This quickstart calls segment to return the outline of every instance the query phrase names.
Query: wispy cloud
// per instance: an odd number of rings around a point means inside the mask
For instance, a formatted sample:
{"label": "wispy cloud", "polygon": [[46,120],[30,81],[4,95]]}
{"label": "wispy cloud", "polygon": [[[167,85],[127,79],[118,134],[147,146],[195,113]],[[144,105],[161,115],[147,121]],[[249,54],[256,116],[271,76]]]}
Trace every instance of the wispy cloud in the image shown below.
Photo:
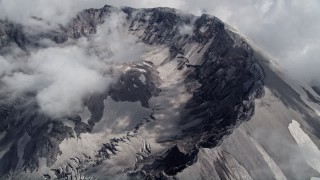
{"label": "wispy cloud", "polygon": [[320,23],[318,22],[320,18],[320,2],[317,0],[308,0],[304,1],[298,0],[269,0],[265,1],[245,0],[229,0],[225,1],[213,0],[201,0],[197,1],[189,0],[141,0],[108,0],[110,1],[96,0],[92,1],[86,0],[72,0],[68,1],[56,0],[43,1],[39,0],[30,1],[16,0],[0,0],[0,18],[8,18],[11,20],[26,24],[31,24],[36,22],[29,17],[34,16],[40,17],[52,23],[65,23],[79,11],[85,8],[97,8],[101,7],[105,4],[109,4],[117,6],[148,7],[156,7],[163,6],[177,8],[194,14],[198,14],[205,12],[216,16],[236,28],[243,34],[249,38],[263,50],[277,61],[285,71],[289,72],[293,77],[301,79],[306,79],[310,81],[318,81],[319,74],[320,56]]}
{"label": "wispy cloud", "polygon": [[[309,81],[317,81],[320,74],[319,68],[320,66],[320,23],[318,22],[320,18],[320,2],[316,0],[308,0],[304,1],[296,0],[271,0],[265,1],[243,0],[240,1],[236,0],[220,1],[216,0],[211,1],[205,0],[194,1],[190,0],[163,1],[155,0],[128,0],[118,1],[114,0],[106,1],[99,0],[91,1],[87,0],[53,1],[52,0],[46,1],[36,0],[28,2],[21,0],[0,0],[0,18],[9,20],[28,25],[33,25],[37,22],[31,17],[35,16],[43,19],[51,24],[66,24],[79,11],[85,8],[97,8],[102,7],[105,3],[118,6],[149,7],[153,7],[166,6],[180,9],[198,15],[202,12],[206,12],[214,15],[233,26],[259,46],[264,52],[268,54],[276,60],[284,70],[288,72],[293,78],[306,79]],[[123,32],[117,30],[116,33],[106,34],[104,29],[98,30],[98,37],[90,43],[96,44],[95,49],[100,50],[99,57],[104,56],[108,60],[116,62],[124,60],[124,61],[137,58],[140,54],[131,43],[135,44],[136,40]],[[0,60],[2,65],[0,69],[0,74],[10,70],[13,66],[4,61],[2,56]],[[111,27],[113,23],[115,29],[123,26],[120,21],[111,22],[115,18],[110,18],[104,28]],[[120,51],[120,49],[126,49],[126,53],[115,53],[111,51]],[[47,49],[48,53],[60,50],[58,49]],[[37,52],[31,57],[37,57],[38,53],[46,54],[43,52]],[[102,51],[107,45],[110,51]],[[181,29],[184,33],[188,28]],[[75,47],[72,51],[76,51]],[[49,56],[53,58],[56,56]]]}
{"label": "wispy cloud", "polygon": [[84,99],[93,95],[105,92],[111,81],[109,70],[115,65],[141,60],[140,57],[144,48],[142,47],[137,38],[132,35],[128,34],[125,22],[126,18],[124,14],[120,13],[111,13],[106,22],[97,28],[97,33],[88,38],[81,38],[77,40],[70,40],[63,44],[56,44],[48,40],[44,41],[50,47],[38,49],[30,49],[31,52],[26,53],[19,51],[17,47],[11,47],[18,50],[2,56],[0,54],[0,64],[1,62],[0,74],[1,94],[14,99],[26,93],[34,93],[41,111],[52,117],[58,117],[70,115],[81,111],[84,107]]}

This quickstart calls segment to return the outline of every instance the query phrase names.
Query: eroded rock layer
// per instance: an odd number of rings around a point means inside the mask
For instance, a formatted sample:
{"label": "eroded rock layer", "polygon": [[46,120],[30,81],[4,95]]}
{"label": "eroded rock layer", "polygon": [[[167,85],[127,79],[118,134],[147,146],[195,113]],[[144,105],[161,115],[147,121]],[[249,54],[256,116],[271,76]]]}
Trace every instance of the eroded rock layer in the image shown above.
{"label": "eroded rock layer", "polygon": [[[90,114],[90,119],[83,119],[80,114],[57,119],[51,118],[40,112],[36,101],[29,101],[37,95],[32,92],[13,101],[4,98],[0,99],[0,131],[4,134],[0,141],[2,154],[0,161],[0,175],[4,178],[13,174],[18,177],[29,176],[39,173],[43,177],[50,179],[67,179],[83,177],[98,177],[92,171],[99,168],[105,168],[108,163],[117,166],[116,159],[126,153],[133,153],[136,159],[134,165],[124,165],[121,171],[116,170],[109,176],[115,176],[124,174],[131,178],[138,178],[142,176],[149,179],[164,179],[172,177],[197,161],[197,156],[201,148],[215,148],[243,122],[248,121],[253,115],[255,111],[255,99],[264,96],[264,72],[254,57],[251,49],[243,39],[229,30],[223,22],[216,18],[205,14],[198,17],[167,8],[141,9],[123,8],[119,9],[109,6],[105,6],[100,9],[88,9],[81,12],[67,25],[61,25],[55,30],[34,34],[26,33],[23,26],[5,21],[0,21],[0,50],[3,55],[10,52],[10,46],[16,45],[22,49],[26,54],[33,49],[45,48],[39,41],[43,39],[49,39],[60,45],[71,39],[77,40],[82,37],[90,39],[100,25],[106,23],[113,13],[120,13],[125,16],[124,27],[128,33],[135,36],[147,46],[154,50],[165,49],[162,58],[153,57],[137,63],[125,64],[123,70],[115,75],[116,79],[104,93],[89,97],[85,100],[85,104]],[[89,155],[83,152],[81,158],[77,153],[68,160],[57,162],[64,154],[60,144],[74,138],[84,139],[84,134],[95,134],[102,122],[107,121],[109,114],[105,114],[112,103],[119,104],[126,102],[139,102],[142,110],[134,110],[125,117],[130,119],[129,125],[120,132],[124,135],[118,136],[108,135],[93,154]],[[162,98],[174,100],[180,95],[187,95],[186,100],[180,103],[165,105],[155,101]],[[191,30],[185,33],[180,29],[187,25]],[[165,127],[161,132],[156,131],[156,125]],[[140,111],[147,115],[143,117],[134,116]],[[148,139],[150,132],[155,133],[152,140]],[[142,145],[138,145],[133,142],[142,140]],[[42,166],[47,166],[46,170],[40,170]],[[120,109],[124,114],[128,109]],[[152,146],[162,146],[157,149]],[[151,145],[147,141],[154,141]],[[41,164],[42,158],[46,162]],[[129,149],[124,151],[123,146]],[[223,158],[228,155],[223,153]]]}

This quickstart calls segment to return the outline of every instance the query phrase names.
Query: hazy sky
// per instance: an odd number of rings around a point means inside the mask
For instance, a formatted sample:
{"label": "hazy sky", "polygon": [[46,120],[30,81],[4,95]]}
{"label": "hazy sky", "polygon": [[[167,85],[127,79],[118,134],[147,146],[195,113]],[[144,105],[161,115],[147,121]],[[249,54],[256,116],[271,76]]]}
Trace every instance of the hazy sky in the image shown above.
{"label": "hazy sky", "polygon": [[155,7],[164,6],[176,8],[198,15],[203,11],[216,16],[234,27],[244,35],[250,39],[268,54],[274,58],[281,66],[293,76],[306,78],[309,80],[317,80],[320,74],[319,68],[320,66],[320,34],[320,0],[265,0],[261,1],[255,0],[196,0],[112,0],[38,0],[27,1],[23,0],[0,0],[0,17],[6,17],[12,20],[25,23],[30,23],[29,17],[33,15],[40,17],[52,22],[63,23],[75,15],[76,12],[82,9],[93,7],[97,8],[107,4],[118,6],[147,7]]}
{"label": "hazy sky", "polygon": [[[236,29],[242,34],[247,37],[262,50],[276,61],[293,79],[297,79],[320,83],[320,0],[0,0],[0,19],[6,19],[29,26],[39,23],[31,18],[33,16],[40,17],[54,25],[66,23],[81,10],[87,8],[99,8],[106,4],[118,6],[129,6],[138,8],[163,7],[170,7],[179,9],[199,16],[203,12],[216,16]],[[48,48],[39,49],[26,54],[13,46],[11,55],[0,55],[0,95],[4,94],[14,98],[26,92],[36,92],[36,99],[41,111],[52,117],[62,117],[83,111],[85,98],[105,91],[111,81],[111,77],[106,75],[114,62],[138,60],[144,49],[143,45],[138,43],[137,37],[127,34],[123,28],[124,16],[120,13],[111,16],[106,23],[98,27],[97,33],[90,39],[82,38],[76,41],[68,40],[68,44],[58,45],[51,42],[44,42],[52,45]],[[271,133],[272,138],[261,137],[268,140],[273,147],[287,147],[293,149],[289,143],[282,139],[277,134]],[[290,159],[294,168],[301,169],[295,166],[296,161],[302,160],[298,157]],[[190,27],[182,27],[180,32],[190,32]],[[95,52],[87,53],[88,49]],[[281,146],[276,143],[280,142]]]}
{"label": "hazy sky", "polygon": [[110,4],[123,5],[142,7],[167,6],[181,9],[198,15],[203,11],[216,16],[237,29],[241,33],[246,36],[262,49],[266,53],[279,63],[283,69],[289,73],[294,78],[305,78],[309,80],[317,80],[320,82],[320,51],[320,0],[240,0],[184,0],[172,0],[158,1],[154,0],[134,1],[131,0],[125,1],[112,0]]}

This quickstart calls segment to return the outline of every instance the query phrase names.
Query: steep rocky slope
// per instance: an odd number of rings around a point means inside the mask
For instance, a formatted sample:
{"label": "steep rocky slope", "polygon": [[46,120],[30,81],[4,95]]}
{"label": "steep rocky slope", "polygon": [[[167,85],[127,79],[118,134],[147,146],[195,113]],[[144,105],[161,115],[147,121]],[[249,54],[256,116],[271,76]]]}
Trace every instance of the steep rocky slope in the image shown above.
{"label": "steep rocky slope", "polygon": [[[255,117],[255,100],[264,97],[265,72],[255,53],[245,41],[217,18],[205,14],[199,17],[187,14],[171,8],[135,9],[125,7],[120,9],[105,5],[102,9],[88,9],[81,12],[68,24],[59,26],[54,30],[50,30],[30,33],[26,27],[5,21],[0,21],[0,51],[2,55],[10,54],[13,47],[18,47],[26,57],[34,49],[46,48],[51,45],[44,45],[40,40],[49,39],[60,45],[83,38],[92,38],[100,26],[111,20],[112,14],[121,14],[125,19],[123,26],[127,34],[135,36],[148,48],[139,61],[121,64],[107,73],[116,77],[106,92],[87,97],[85,101],[86,110],[81,113],[65,117],[53,118],[40,112],[38,104],[34,99],[35,93],[31,92],[13,100],[4,95],[0,102],[0,115],[1,119],[0,130],[0,175],[5,177],[39,179],[43,178],[52,179],[96,178],[100,179],[116,177],[162,179],[181,177],[193,167],[203,163],[205,156],[212,158],[213,169],[207,169],[209,176],[200,176],[196,178],[209,178],[211,170],[216,179],[254,179],[265,176],[274,177],[268,166],[264,172],[252,171],[248,168],[254,168],[229,154],[227,146],[232,146],[233,142],[227,144],[223,141],[242,123]],[[251,138],[245,137],[245,140],[239,140],[234,146],[247,142]],[[237,166],[237,171],[224,164]],[[255,149],[252,156],[258,157]],[[265,162],[260,158],[257,163]],[[201,169],[207,165],[201,164]],[[310,170],[311,174],[316,174],[314,171]]]}

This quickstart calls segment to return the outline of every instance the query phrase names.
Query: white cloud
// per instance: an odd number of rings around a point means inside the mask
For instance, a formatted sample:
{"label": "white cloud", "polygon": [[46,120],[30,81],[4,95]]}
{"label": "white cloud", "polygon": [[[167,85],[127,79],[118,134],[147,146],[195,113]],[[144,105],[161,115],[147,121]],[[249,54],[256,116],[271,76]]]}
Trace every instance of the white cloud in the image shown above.
{"label": "white cloud", "polygon": [[302,80],[306,79],[310,81],[317,80],[320,75],[319,66],[320,68],[320,25],[319,21],[320,17],[320,1],[314,0],[308,0],[304,1],[296,0],[270,0],[266,1],[244,0],[232,0],[222,1],[214,0],[212,1],[202,0],[195,2],[189,0],[185,0],[185,4],[181,8],[194,13],[200,12],[200,9],[206,9],[209,14],[213,14],[237,29],[256,44],[266,53],[279,63],[278,64],[294,78]]}
{"label": "white cloud", "polygon": [[105,61],[115,63],[131,62],[139,60],[143,50],[146,49],[146,46],[139,42],[138,38],[131,34],[129,34],[127,30],[129,25],[126,22],[126,17],[124,13],[112,13],[103,24],[97,27],[97,32],[92,38],[88,40],[91,48],[97,55]]}
{"label": "white cloud", "polygon": [[68,22],[71,18],[75,17],[76,13],[84,9],[89,8],[101,8],[107,4],[117,6],[127,6],[139,8],[140,7],[158,7],[162,6],[178,8],[182,6],[185,2],[182,0],[174,0],[176,1],[168,0],[125,0],[121,1],[115,0],[69,0],[45,0],[47,1],[39,0],[26,1],[24,0],[0,0],[0,19],[6,19],[26,25],[34,25],[40,23],[31,18],[34,17],[42,18],[47,22],[54,24],[58,23],[63,24]]}
{"label": "white cloud", "polygon": [[[167,6],[184,10],[198,15],[203,11],[216,16],[233,26],[250,39],[280,64],[282,68],[289,72],[294,78],[305,78],[309,80],[318,80],[320,63],[320,22],[320,2],[316,0],[270,0],[266,1],[244,0],[229,0],[225,1],[211,0],[178,0],[174,1],[168,0],[125,0],[121,1],[115,0],[104,1],[100,0],[91,1],[87,0],[71,0],[67,1],[57,0],[44,1],[40,0],[29,1],[19,0],[0,0],[0,18],[6,18],[10,20],[28,25],[34,25],[35,21],[29,17],[34,16],[42,18],[52,24],[59,23],[67,23],[79,11],[85,8],[99,8],[105,4],[109,4],[118,6],[151,7]],[[60,103],[65,104],[64,108],[73,106],[76,111],[80,108],[82,102],[76,101],[76,97],[82,98],[88,94],[101,91],[106,86],[101,86],[101,82],[105,80],[101,73],[101,63],[108,64],[138,60],[143,48],[136,38],[126,33],[123,22],[124,16],[120,14],[113,14],[104,25],[98,27],[97,33],[91,40],[81,39],[70,46],[66,47],[55,46],[55,47],[32,53],[28,60],[28,64],[16,57],[0,57],[0,76],[2,81],[18,92],[38,90],[39,93],[37,97],[45,112],[51,110],[51,114],[62,113],[63,108],[54,108]],[[59,94],[73,93],[75,94],[61,98],[55,97]],[[190,32],[190,27],[182,27],[180,32]],[[52,99],[57,104],[49,104]],[[87,88],[89,84],[93,88]]]}
{"label": "white cloud", "polygon": [[0,56],[0,66],[1,64],[0,69],[0,78],[3,74],[7,74],[6,73],[11,71],[12,68],[10,63],[5,60],[4,57]]}
{"label": "white cloud", "polygon": [[37,101],[41,111],[53,117],[58,117],[70,115],[81,111],[84,107],[83,103],[86,98],[99,93],[104,93],[112,79],[108,73],[114,65],[141,60],[140,57],[144,48],[133,35],[129,35],[126,29],[124,21],[126,17],[120,13],[113,13],[108,17],[108,21],[98,28],[96,34],[93,34],[91,38],[81,38],[77,40],[70,40],[63,44],[56,44],[53,42],[42,41],[50,47],[33,51],[28,54],[24,54],[13,47],[12,53],[0,57],[0,82],[1,88],[0,93],[7,96],[12,99],[29,92],[35,92]]}
{"label": "white cloud", "polygon": [[96,93],[102,93],[106,88],[109,81],[107,77],[104,77],[102,69],[107,69],[105,64],[101,62],[98,58],[84,54],[84,50],[76,46],[71,46],[67,47],[57,47],[40,50],[32,53],[28,59],[27,67],[24,68],[24,72],[14,72],[10,75],[3,77],[2,81],[5,85],[4,91],[7,93],[15,93],[13,95],[17,96],[22,93],[37,91],[37,101],[43,112],[54,117],[68,115],[81,110],[83,106],[83,99]]}
{"label": "white cloud", "polygon": [[22,0],[0,0],[0,18],[3,19],[7,18],[12,21],[24,24],[25,25],[33,25],[38,22],[31,18],[33,16],[40,18],[43,18],[44,20],[54,24],[55,23],[60,23],[64,24],[69,20],[76,15],[77,12],[87,7],[91,7],[100,8],[105,2],[101,0],[97,1],[81,0],[70,0],[66,1],[62,0],[47,0],[49,1],[37,0],[28,1]]}
{"label": "white cloud", "polygon": [[151,7],[166,6],[180,9],[198,15],[205,11],[209,14],[214,15],[235,28],[250,39],[256,44],[267,54],[277,61],[283,69],[289,73],[293,78],[303,80],[316,81],[320,84],[319,80],[320,72],[320,25],[319,21],[320,17],[320,1],[316,0],[267,0],[263,1],[249,0],[227,0],[223,1],[217,0],[199,0],[155,1],[140,1],[136,0],[124,1],[114,1],[112,0],[108,3],[116,5],[124,5],[138,7]]}
{"label": "white cloud", "polygon": [[34,61],[30,64],[35,69],[35,73],[45,78],[44,81],[48,81],[49,85],[39,91],[37,95],[37,99],[42,110],[46,113],[53,116],[56,115],[68,115],[82,110],[84,98],[97,93],[102,93],[108,85],[108,79],[98,70],[105,66],[94,57],[87,56],[83,54],[83,50],[77,47],[69,47],[67,48],[50,48],[42,52],[38,52],[31,57]]}
{"label": "white cloud", "polygon": [[191,25],[187,25],[185,24],[179,27],[179,33],[183,35],[189,35],[193,33],[193,27]]}

